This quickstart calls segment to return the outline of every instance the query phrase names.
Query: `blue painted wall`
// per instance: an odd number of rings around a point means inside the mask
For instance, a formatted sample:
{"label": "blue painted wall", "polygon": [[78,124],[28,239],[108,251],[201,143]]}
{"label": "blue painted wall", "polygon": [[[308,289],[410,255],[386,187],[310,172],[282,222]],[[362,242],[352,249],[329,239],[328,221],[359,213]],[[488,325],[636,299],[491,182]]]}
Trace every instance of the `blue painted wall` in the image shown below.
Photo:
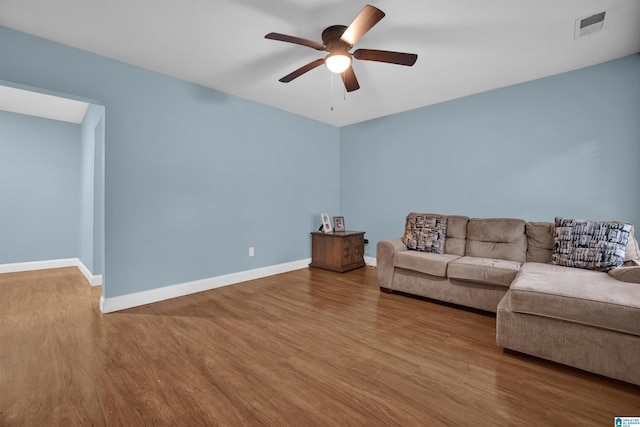
{"label": "blue painted wall", "polygon": [[[105,106],[105,235],[104,296],[111,297],[183,282],[303,259],[310,257],[310,231],[317,229],[321,212],[337,213],[339,207],[339,161],[330,161],[339,157],[339,132],[337,128],[259,104],[5,28],[0,26],[0,79],[97,100]],[[255,247],[255,257],[248,257],[249,246]]]}
{"label": "blue painted wall", "polygon": [[97,115],[101,118],[94,127],[94,209],[93,250],[93,275],[103,275],[104,271],[105,224],[104,222],[105,210],[104,196],[105,192],[104,184],[105,186],[104,144],[105,138],[104,131],[105,111],[104,106],[91,105],[88,113]]}
{"label": "blue painted wall", "polygon": [[376,241],[402,235],[406,213],[413,211],[468,215],[474,217],[517,217],[532,221],[553,221],[556,215],[596,220],[617,219],[640,223],[640,54],[579,70],[341,128],[341,210],[350,228],[366,230],[370,241],[366,254],[374,256]]}
{"label": "blue painted wall", "polygon": [[103,173],[101,165],[102,155],[101,149],[103,145],[102,124],[104,117],[104,107],[92,104],[88,108],[81,126],[81,137],[80,204],[79,237],[79,258],[93,275],[101,274],[101,259],[104,243],[102,230],[103,226],[102,220],[103,216],[99,212],[105,208],[98,198],[103,195]]}
{"label": "blue painted wall", "polygon": [[78,229],[79,213],[80,147],[80,126],[53,120],[0,111],[0,264],[72,258],[77,257],[79,237]]}
{"label": "blue painted wall", "polygon": [[[576,71],[342,128],[338,128],[92,54],[0,27],[0,79],[93,99],[105,104],[105,296],[109,297],[306,258],[310,256],[309,231],[317,228],[320,212],[345,215],[348,228],[366,230],[370,242],[367,255],[375,256],[375,241],[401,235],[405,216],[411,210],[456,213],[482,217],[503,216],[550,222],[557,215],[596,219],[624,219],[640,223],[640,177],[637,165],[640,158],[640,55]],[[248,246],[256,247],[256,257],[248,257]]]}

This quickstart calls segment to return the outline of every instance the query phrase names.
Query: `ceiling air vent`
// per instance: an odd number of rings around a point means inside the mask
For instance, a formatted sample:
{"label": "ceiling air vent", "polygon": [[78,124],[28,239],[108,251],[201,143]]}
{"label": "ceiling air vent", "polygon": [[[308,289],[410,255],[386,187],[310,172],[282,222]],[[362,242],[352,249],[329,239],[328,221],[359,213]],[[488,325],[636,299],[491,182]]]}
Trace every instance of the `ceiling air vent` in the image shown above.
{"label": "ceiling air vent", "polygon": [[581,18],[576,20],[575,30],[575,34],[574,38],[577,39],[591,34],[602,30],[605,17],[605,11],[587,17]]}

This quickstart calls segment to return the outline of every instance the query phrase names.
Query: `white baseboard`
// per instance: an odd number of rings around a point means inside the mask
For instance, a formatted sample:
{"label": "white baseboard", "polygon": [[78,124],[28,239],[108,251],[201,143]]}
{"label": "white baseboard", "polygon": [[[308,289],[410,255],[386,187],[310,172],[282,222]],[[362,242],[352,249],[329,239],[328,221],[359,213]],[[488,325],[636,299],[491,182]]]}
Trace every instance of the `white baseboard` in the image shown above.
{"label": "white baseboard", "polygon": [[98,286],[102,285],[102,275],[93,275],[89,270],[82,262],[82,261],[78,259],[78,263],[77,267],[85,277],[91,286]]}
{"label": "white baseboard", "polygon": [[376,267],[377,265],[377,258],[375,257],[369,257],[365,256],[364,258],[365,262],[368,266]]}
{"label": "white baseboard", "polygon": [[87,280],[91,286],[97,286],[102,284],[102,275],[93,275],[81,261],[79,258],[69,258],[67,259],[63,259],[27,262],[4,264],[0,264],[0,274],[4,273],[8,273],[32,271],[47,269],[70,267],[77,267]]}
{"label": "white baseboard", "polygon": [[4,264],[0,264],[0,273],[8,273],[32,271],[47,269],[70,267],[78,266],[79,258],[69,258],[67,259],[63,259],[27,262]]}
{"label": "white baseboard", "polygon": [[251,270],[187,282],[114,297],[105,298],[103,294],[100,300],[100,308],[103,313],[108,313],[165,300],[242,282],[270,276],[300,269],[307,268],[311,260],[305,259],[297,261],[270,266]]}

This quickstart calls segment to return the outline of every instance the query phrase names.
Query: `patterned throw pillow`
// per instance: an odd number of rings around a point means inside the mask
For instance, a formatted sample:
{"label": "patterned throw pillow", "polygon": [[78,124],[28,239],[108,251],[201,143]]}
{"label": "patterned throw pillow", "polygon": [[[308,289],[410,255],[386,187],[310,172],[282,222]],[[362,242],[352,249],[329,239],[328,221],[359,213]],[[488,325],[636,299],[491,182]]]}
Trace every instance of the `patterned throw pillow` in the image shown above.
{"label": "patterned throw pillow", "polygon": [[407,215],[404,238],[404,242],[408,249],[441,254],[444,254],[447,223],[447,217],[423,214],[412,214]]}
{"label": "patterned throw pillow", "polygon": [[626,248],[633,224],[618,222],[598,222],[555,217],[554,244],[551,264],[572,267],[601,271],[608,271],[623,264],[625,257]]}

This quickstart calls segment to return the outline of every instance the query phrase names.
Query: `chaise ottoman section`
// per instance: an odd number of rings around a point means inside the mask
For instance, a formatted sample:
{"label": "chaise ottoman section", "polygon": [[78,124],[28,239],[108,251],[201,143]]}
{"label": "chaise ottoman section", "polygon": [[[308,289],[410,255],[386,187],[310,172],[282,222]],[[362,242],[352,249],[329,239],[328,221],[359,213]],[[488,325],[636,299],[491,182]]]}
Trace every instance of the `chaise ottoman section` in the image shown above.
{"label": "chaise ottoman section", "polygon": [[633,285],[617,280],[606,273],[534,262],[524,264],[512,284],[508,296],[512,312],[528,314],[568,321],[640,336],[640,285]]}
{"label": "chaise ottoman section", "polygon": [[497,307],[496,339],[498,346],[546,359],[609,377],[640,385],[640,320],[640,284],[619,281],[607,273],[527,261],[522,267],[507,293]]}
{"label": "chaise ottoman section", "polygon": [[509,290],[507,295],[501,300],[497,308],[496,339],[498,346],[583,370],[634,384],[640,385],[640,340],[639,336],[553,318],[514,312],[510,306]]}

